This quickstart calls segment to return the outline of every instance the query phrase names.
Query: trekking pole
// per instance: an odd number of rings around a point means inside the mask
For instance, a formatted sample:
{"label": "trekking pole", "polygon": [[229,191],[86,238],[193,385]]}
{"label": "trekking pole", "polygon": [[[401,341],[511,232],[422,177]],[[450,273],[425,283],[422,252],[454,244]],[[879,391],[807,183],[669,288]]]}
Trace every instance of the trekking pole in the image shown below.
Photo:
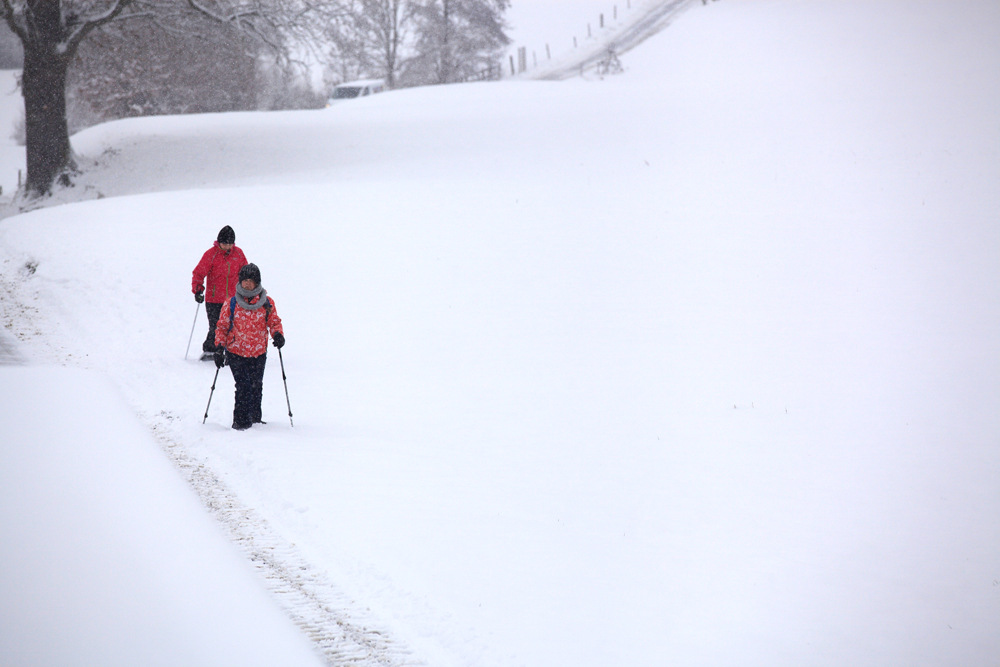
{"label": "trekking pole", "polygon": [[198,314],[200,307],[201,303],[200,302],[196,304],[196,312],[193,323],[192,328],[191,335],[189,336],[189,340],[185,356],[185,360],[187,360],[189,352],[191,342],[193,338],[193,333],[196,326]]}
{"label": "trekking pole", "polygon": [[209,408],[214,392],[218,375],[221,368],[217,366],[217,368],[211,389],[210,395],[203,420],[204,425],[207,419]]}
{"label": "trekking pole", "polygon": [[281,364],[282,377],[284,384],[286,396],[286,402],[288,406],[288,414],[290,421],[290,425],[294,428],[294,424],[292,418],[293,417],[290,405],[287,386],[287,379],[285,373],[282,354],[280,348],[278,348],[279,356],[279,360]]}
{"label": "trekking pole", "polygon": [[[215,375],[211,389],[209,400],[206,409],[205,415],[203,419],[203,425],[207,419],[209,408],[216,385],[216,383],[221,366],[217,366]],[[225,344],[222,348],[224,359],[227,352],[227,347],[230,343],[229,338],[229,334],[232,332],[235,320],[232,317],[232,310],[230,313],[230,321],[225,340]],[[235,307],[235,298],[234,296],[233,307]]]}

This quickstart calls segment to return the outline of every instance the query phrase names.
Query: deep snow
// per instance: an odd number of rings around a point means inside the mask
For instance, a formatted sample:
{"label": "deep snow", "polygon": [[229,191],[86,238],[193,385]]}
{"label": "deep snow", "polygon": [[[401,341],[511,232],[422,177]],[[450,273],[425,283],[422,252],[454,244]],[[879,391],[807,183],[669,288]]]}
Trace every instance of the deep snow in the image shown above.
{"label": "deep snow", "polygon": [[49,366],[5,367],[0,371],[0,409],[4,425],[0,472],[0,662],[6,666],[33,665],[320,665],[313,647],[281,611],[231,545],[226,542],[112,384],[100,374]]}
{"label": "deep snow", "polygon": [[[93,369],[111,377],[145,425],[206,467],[366,613],[413,661],[436,665],[990,665],[1000,653],[1000,348],[1000,125],[1000,8],[994,2],[722,1],[692,8],[668,30],[629,54],[627,74],[599,81],[481,84],[392,92],[324,111],[146,119],[95,127],[74,137],[75,148],[97,163],[68,197],[105,197],[0,221],[5,321],[29,359]],[[229,224],[281,310],[288,340],[284,356],[296,426],[291,429],[274,352],[265,378],[265,427],[231,433],[232,380],[221,375],[207,425],[201,423],[214,369],[182,359],[195,309],[187,290],[191,268],[223,224]]]}

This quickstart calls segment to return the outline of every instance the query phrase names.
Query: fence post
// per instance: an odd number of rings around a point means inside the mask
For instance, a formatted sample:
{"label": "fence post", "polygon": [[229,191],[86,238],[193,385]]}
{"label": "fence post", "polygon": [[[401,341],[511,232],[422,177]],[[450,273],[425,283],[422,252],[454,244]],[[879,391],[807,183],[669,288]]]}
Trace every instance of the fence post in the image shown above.
{"label": "fence post", "polygon": [[599,27],[603,29],[604,27],[604,16],[602,12],[599,16],[599,19],[600,23]]}
{"label": "fence post", "polygon": [[549,44],[546,44],[546,49],[547,59],[550,60],[551,60],[551,53]]}
{"label": "fence post", "polygon": [[516,74],[514,60],[513,54],[509,56],[510,62],[511,75],[513,76]]}

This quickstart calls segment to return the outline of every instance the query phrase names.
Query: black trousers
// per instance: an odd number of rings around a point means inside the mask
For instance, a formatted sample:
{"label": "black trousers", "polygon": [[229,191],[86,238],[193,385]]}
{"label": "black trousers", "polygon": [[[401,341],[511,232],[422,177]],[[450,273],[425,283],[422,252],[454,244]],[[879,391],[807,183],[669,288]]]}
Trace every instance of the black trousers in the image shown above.
{"label": "black trousers", "polygon": [[224,304],[218,303],[211,303],[205,302],[205,308],[209,324],[209,329],[208,334],[203,345],[203,352],[211,353],[215,351],[216,347],[214,343],[217,323],[220,317],[222,308]]}
{"label": "black trousers", "polygon": [[242,430],[262,421],[262,384],[266,361],[266,353],[256,357],[244,357],[227,352],[227,357],[235,382],[235,395],[233,419],[233,428]]}

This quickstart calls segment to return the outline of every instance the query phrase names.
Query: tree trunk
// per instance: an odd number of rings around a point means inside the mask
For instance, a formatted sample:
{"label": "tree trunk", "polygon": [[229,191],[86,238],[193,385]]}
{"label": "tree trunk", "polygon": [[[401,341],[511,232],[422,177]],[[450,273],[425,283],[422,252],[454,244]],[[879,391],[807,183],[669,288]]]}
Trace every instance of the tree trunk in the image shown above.
{"label": "tree trunk", "polygon": [[25,106],[26,151],[27,171],[26,189],[29,194],[35,196],[48,194],[55,180],[71,166],[71,153],[67,123],[65,93],[69,56],[60,52],[60,41],[63,35],[62,23],[56,16],[47,22],[44,15],[38,17],[36,39],[24,44],[24,65],[22,77],[22,88]]}
{"label": "tree trunk", "polygon": [[445,84],[450,82],[451,73],[450,30],[449,0],[443,0],[443,24],[441,54],[439,77],[439,83]]}
{"label": "tree trunk", "polygon": [[397,66],[397,51],[400,38],[399,32],[400,28],[399,24],[400,0],[391,0],[386,7],[386,28],[385,59],[386,85],[390,90],[395,88],[395,73]]}

